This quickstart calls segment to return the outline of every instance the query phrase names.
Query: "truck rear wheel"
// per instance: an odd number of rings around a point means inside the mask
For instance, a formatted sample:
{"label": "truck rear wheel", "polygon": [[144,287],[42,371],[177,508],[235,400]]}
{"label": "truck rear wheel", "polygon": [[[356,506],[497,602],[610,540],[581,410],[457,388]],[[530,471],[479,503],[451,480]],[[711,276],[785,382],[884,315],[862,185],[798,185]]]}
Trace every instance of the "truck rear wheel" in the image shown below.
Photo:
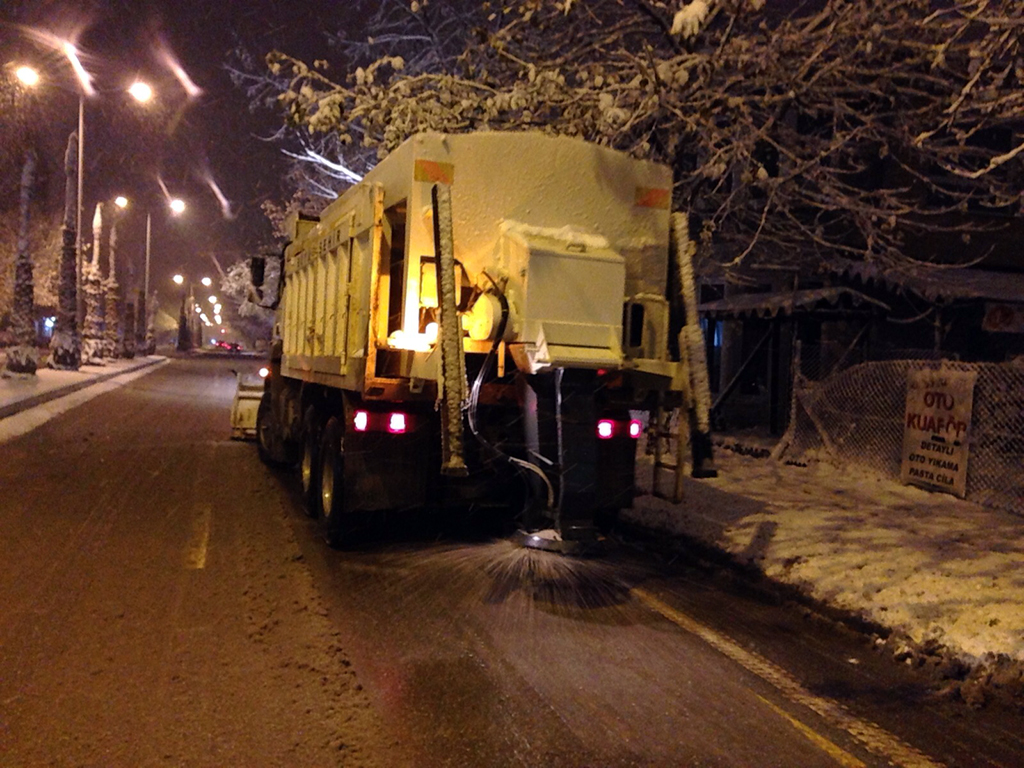
{"label": "truck rear wheel", "polygon": [[321,487],[319,482],[321,471],[320,463],[322,431],[322,423],[320,414],[317,408],[311,405],[306,410],[303,421],[303,451],[300,463],[300,471],[304,509],[309,517],[318,518],[321,510]]}
{"label": "truck rear wheel", "polygon": [[336,417],[332,415],[323,428],[319,451],[319,465],[320,517],[322,534],[328,545],[334,548],[340,546],[348,531],[348,522],[345,518],[344,503],[344,479],[343,432],[342,422]]}
{"label": "truck rear wheel", "polygon": [[276,432],[276,424],[273,418],[271,402],[265,394],[258,407],[256,421],[256,438],[258,454],[261,461],[268,466],[279,467],[284,465],[280,444],[280,440]]}

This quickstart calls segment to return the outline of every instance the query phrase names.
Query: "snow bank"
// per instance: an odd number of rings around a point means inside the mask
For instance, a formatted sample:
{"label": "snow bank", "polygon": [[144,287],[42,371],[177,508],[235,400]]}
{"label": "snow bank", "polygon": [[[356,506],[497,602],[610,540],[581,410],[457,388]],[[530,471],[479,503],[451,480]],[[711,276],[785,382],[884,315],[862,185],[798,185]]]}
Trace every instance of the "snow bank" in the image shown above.
{"label": "snow bank", "polygon": [[[694,538],[731,554],[738,561],[755,565],[774,580],[797,587],[813,598],[852,613],[902,634],[920,645],[941,645],[972,667],[1005,656],[1017,662],[1024,661],[1024,546],[1024,520],[1009,513],[983,508],[953,497],[904,486],[849,469],[838,470],[828,465],[797,467],[735,455],[726,451],[715,457],[720,469],[719,479],[686,481],[684,502],[677,507],[650,497],[642,497],[624,517],[638,524]],[[640,470],[642,481],[649,482],[650,466],[647,462]]]}

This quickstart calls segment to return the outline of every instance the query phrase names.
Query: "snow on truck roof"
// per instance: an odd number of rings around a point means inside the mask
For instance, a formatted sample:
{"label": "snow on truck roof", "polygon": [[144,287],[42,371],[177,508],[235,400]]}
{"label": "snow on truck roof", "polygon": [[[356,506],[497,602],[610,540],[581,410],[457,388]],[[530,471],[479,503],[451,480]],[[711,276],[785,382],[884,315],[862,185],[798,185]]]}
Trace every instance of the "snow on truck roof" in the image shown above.
{"label": "snow on truck roof", "polygon": [[412,196],[414,184],[428,190],[433,183],[450,184],[455,200],[472,209],[471,215],[499,213],[497,220],[510,220],[545,229],[558,229],[570,223],[617,244],[627,241],[642,246],[662,241],[664,234],[651,232],[653,222],[667,232],[667,218],[671,207],[672,175],[669,167],[652,161],[633,158],[626,153],[574,137],[549,135],[538,131],[483,131],[455,134],[424,132],[412,135],[323,211],[318,221],[326,222],[348,207],[349,201],[368,185],[381,184],[385,190],[385,206]]}
{"label": "snow on truck roof", "polygon": [[428,253],[432,251],[431,188],[435,182],[449,185],[452,192],[453,230],[457,259],[473,273],[493,261],[500,237],[510,235],[537,236],[608,248],[625,258],[629,292],[663,292],[667,265],[672,185],[671,168],[574,137],[553,136],[536,131],[481,131],[459,134],[424,132],[409,138],[323,212],[318,233],[337,227],[359,201],[365,201],[367,188],[379,184],[384,190],[384,208],[406,203],[407,245],[411,252]]}

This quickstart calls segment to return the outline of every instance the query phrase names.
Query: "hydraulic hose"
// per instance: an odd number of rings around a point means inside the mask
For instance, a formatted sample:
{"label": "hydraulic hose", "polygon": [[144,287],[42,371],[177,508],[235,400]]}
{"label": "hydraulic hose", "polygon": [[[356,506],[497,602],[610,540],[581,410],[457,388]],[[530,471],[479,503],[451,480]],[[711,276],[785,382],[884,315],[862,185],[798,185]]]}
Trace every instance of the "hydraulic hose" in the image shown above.
{"label": "hydraulic hose", "polygon": [[479,431],[477,423],[477,409],[480,390],[504,337],[509,317],[509,304],[506,296],[492,276],[486,270],[482,273],[488,278],[495,290],[502,312],[495,338],[489,351],[475,378],[471,388],[467,413],[470,430],[479,443],[495,456],[518,468],[538,475],[544,483],[547,491],[547,509],[554,509],[555,502],[553,486],[545,473],[537,466],[527,461],[510,456],[489,442]]}

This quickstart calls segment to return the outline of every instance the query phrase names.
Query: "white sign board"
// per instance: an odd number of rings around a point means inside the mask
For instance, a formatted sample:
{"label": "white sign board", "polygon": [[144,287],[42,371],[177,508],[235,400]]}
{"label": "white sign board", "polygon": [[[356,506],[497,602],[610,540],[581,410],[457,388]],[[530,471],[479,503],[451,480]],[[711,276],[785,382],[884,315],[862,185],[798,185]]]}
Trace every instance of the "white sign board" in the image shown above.
{"label": "white sign board", "polygon": [[1024,333],[1024,304],[992,303],[986,303],[982,324],[982,329],[989,332],[1006,333]]}
{"label": "white sign board", "polygon": [[901,475],[901,482],[943,491],[965,497],[973,396],[977,372],[952,370],[944,367],[939,369],[911,369],[908,374]]}

